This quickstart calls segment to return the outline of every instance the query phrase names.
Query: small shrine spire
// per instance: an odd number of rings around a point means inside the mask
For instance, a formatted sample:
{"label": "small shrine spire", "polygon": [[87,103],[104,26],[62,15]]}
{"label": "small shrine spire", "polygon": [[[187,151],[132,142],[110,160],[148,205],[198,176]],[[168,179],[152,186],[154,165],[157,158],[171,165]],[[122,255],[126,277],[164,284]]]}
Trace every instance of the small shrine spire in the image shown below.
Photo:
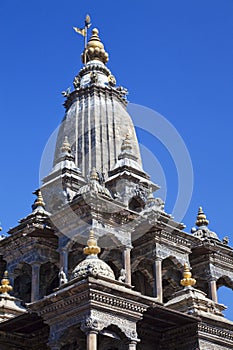
{"label": "small shrine spire", "polygon": [[132,146],[130,136],[128,132],[122,142],[121,149],[121,151],[118,157],[119,161],[121,159],[127,158],[131,159],[135,161],[137,161],[137,157],[132,153]]}
{"label": "small shrine spire", "polygon": [[40,189],[39,189],[34,192],[32,193],[34,194],[38,197],[37,198],[34,203],[32,207],[33,207],[33,211],[34,210],[39,207],[45,208],[45,204],[43,199],[42,194]]}
{"label": "small shrine spire", "polygon": [[64,140],[61,148],[61,152],[63,153],[67,153],[65,152],[70,153],[71,153],[71,146],[68,140],[68,137],[66,136],[65,135]]}
{"label": "small shrine spire", "polygon": [[200,227],[203,226],[208,226],[209,222],[206,217],[206,216],[203,211],[202,207],[199,207],[196,223],[196,226]]}
{"label": "small shrine spire", "polygon": [[9,294],[7,293],[13,290],[13,288],[10,284],[10,282],[8,276],[8,271],[5,271],[4,274],[2,281],[1,279],[0,292],[2,294]]}
{"label": "small shrine spire", "polygon": [[99,246],[98,248],[97,242],[94,235],[94,231],[92,230],[90,230],[89,234],[89,238],[87,242],[87,246],[83,249],[85,255],[95,255],[99,254],[101,250]]}
{"label": "small shrine spire", "polygon": [[183,275],[183,279],[180,282],[181,285],[185,287],[190,287],[195,285],[196,284],[196,280],[193,278],[192,277],[192,272],[191,274],[189,266],[186,262],[184,265]]}
{"label": "small shrine spire", "polygon": [[99,179],[98,173],[95,167],[93,167],[91,172],[90,175],[90,180],[91,180],[94,181],[92,180],[98,181]]}

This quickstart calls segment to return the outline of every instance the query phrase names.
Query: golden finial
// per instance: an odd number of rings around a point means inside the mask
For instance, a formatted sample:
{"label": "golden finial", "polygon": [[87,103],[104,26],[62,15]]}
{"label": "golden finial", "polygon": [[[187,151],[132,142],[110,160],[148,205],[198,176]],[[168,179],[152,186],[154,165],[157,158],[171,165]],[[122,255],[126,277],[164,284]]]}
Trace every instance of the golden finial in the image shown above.
{"label": "golden finial", "polygon": [[1,281],[0,292],[1,294],[5,293],[9,294],[7,293],[13,290],[13,288],[10,284],[10,282],[8,276],[8,271],[5,271],[4,274],[3,279]]}
{"label": "golden finial", "polygon": [[91,172],[90,175],[90,180],[94,180],[98,181],[99,179],[99,177],[97,171],[95,167],[93,167]]}
{"label": "golden finial", "polygon": [[187,263],[184,264],[183,278],[180,282],[181,285],[185,287],[190,286],[194,286],[196,284],[196,280],[193,278],[192,277],[192,272],[191,274],[190,269]]}
{"label": "golden finial", "polygon": [[97,28],[94,28],[92,31],[92,35],[88,42],[82,55],[82,60],[84,64],[85,64],[90,61],[94,60],[98,60],[104,63],[106,63],[108,60],[108,53],[105,51],[104,46],[99,37],[99,32]]}
{"label": "golden finial", "polygon": [[198,213],[197,217],[196,226],[200,227],[201,226],[208,226],[209,222],[206,218],[206,216],[203,211],[202,208],[203,207],[199,207]]}
{"label": "golden finial", "polygon": [[90,230],[89,234],[89,238],[87,242],[87,246],[83,249],[85,255],[95,255],[99,254],[101,250],[99,246],[98,248],[97,242],[94,235],[94,231],[92,230]]}
{"label": "golden finial", "polygon": [[68,140],[68,138],[69,137],[65,136],[61,149],[62,154],[63,153],[67,152],[69,153],[71,152],[71,148],[70,144]]}
{"label": "golden finial", "polygon": [[38,197],[37,198],[34,203],[33,206],[34,209],[38,207],[43,207],[44,209],[45,205],[45,204],[43,200],[42,194],[40,189],[38,190],[37,190],[34,192],[32,193],[34,194]]}
{"label": "golden finial", "polygon": [[127,133],[125,137],[125,138],[122,143],[121,150],[122,152],[126,150],[127,150],[131,151],[132,149],[132,145],[131,145],[129,133]]}

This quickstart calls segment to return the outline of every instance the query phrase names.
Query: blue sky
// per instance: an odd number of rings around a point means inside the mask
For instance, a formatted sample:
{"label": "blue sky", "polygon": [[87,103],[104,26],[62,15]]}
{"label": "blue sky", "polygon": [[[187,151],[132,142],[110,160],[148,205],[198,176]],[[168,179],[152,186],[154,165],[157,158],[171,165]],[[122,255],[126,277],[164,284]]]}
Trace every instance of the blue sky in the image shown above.
{"label": "blue sky", "polygon": [[[4,232],[16,224],[18,220],[30,212],[34,196],[30,193],[39,186],[39,166],[42,152],[50,135],[60,122],[64,114],[62,91],[72,85],[73,79],[81,67],[80,54],[83,48],[83,38],[72,31],[72,26],[81,26],[87,12],[91,15],[93,25],[99,28],[101,37],[110,56],[108,66],[116,77],[118,84],[127,87],[129,91],[128,101],[152,108],[168,119],[181,135],[189,151],[192,160],[194,172],[194,190],[188,212],[182,221],[186,224],[188,233],[194,224],[198,206],[202,205],[210,221],[210,228],[217,232],[220,238],[228,235],[233,246],[232,203],[233,191],[232,187],[233,169],[232,155],[233,147],[232,128],[233,104],[232,100],[233,82],[233,0],[194,0],[167,0],[127,2],[120,0],[115,2],[103,1],[91,1],[85,2],[70,0],[28,1],[13,0],[0,2],[0,40],[1,54],[0,77],[1,136],[0,140],[1,154],[0,218]],[[165,171],[167,183],[167,211],[171,213],[177,193],[177,180],[175,168],[163,147],[157,142],[152,149]],[[147,140],[139,134],[141,143],[146,144]]]}

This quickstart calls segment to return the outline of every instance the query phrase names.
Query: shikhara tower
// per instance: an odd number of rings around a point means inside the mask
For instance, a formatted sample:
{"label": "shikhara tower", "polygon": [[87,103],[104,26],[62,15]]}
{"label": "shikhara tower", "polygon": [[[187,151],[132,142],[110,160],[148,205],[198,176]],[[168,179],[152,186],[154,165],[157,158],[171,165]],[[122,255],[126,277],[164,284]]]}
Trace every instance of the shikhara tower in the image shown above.
{"label": "shikhara tower", "polygon": [[[24,218],[0,241],[1,275],[6,271],[0,285],[0,349],[50,350],[162,350],[233,349],[233,323],[223,316],[224,306],[218,303],[217,290],[223,285],[233,288],[233,251],[226,238],[221,242],[216,234],[208,228],[209,221],[200,207],[195,228],[190,235],[184,231],[184,225],[177,222],[164,211],[164,202],[153,195],[158,186],[152,183],[148,174],[143,170],[138,143],[132,121],[127,111],[126,89],[117,86],[115,79],[106,65],[108,57],[97,29],[93,30],[82,56],[84,65],[74,80],[74,90],[64,92],[66,113],[59,130],[52,171],[44,179],[41,188],[35,191],[36,199],[32,206],[32,212]],[[84,29],[76,28],[78,32],[86,33]]]}

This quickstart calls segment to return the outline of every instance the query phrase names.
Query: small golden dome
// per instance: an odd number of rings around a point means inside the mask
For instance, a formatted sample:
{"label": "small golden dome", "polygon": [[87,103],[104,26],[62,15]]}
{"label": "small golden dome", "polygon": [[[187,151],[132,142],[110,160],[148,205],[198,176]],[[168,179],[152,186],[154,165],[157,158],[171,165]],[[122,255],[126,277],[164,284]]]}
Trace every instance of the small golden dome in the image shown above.
{"label": "small golden dome", "polygon": [[190,269],[187,263],[184,264],[183,278],[180,282],[181,285],[185,287],[190,286],[194,286],[196,284],[196,280],[193,278],[192,277],[192,272],[191,274]]}
{"label": "small golden dome", "polygon": [[206,216],[203,211],[202,207],[199,207],[198,213],[197,217],[196,226],[200,227],[201,226],[208,226],[209,222],[206,217]]}
{"label": "small golden dome", "polygon": [[4,274],[2,281],[1,279],[0,293],[7,293],[13,290],[13,288],[10,284],[10,282],[8,276],[8,271],[5,271]]}
{"label": "small golden dome", "polygon": [[86,63],[93,60],[98,60],[104,63],[106,63],[108,60],[108,53],[105,51],[104,46],[99,37],[99,32],[97,28],[94,28],[92,31],[92,35],[87,44],[87,46],[82,55],[82,62],[85,63]]}

